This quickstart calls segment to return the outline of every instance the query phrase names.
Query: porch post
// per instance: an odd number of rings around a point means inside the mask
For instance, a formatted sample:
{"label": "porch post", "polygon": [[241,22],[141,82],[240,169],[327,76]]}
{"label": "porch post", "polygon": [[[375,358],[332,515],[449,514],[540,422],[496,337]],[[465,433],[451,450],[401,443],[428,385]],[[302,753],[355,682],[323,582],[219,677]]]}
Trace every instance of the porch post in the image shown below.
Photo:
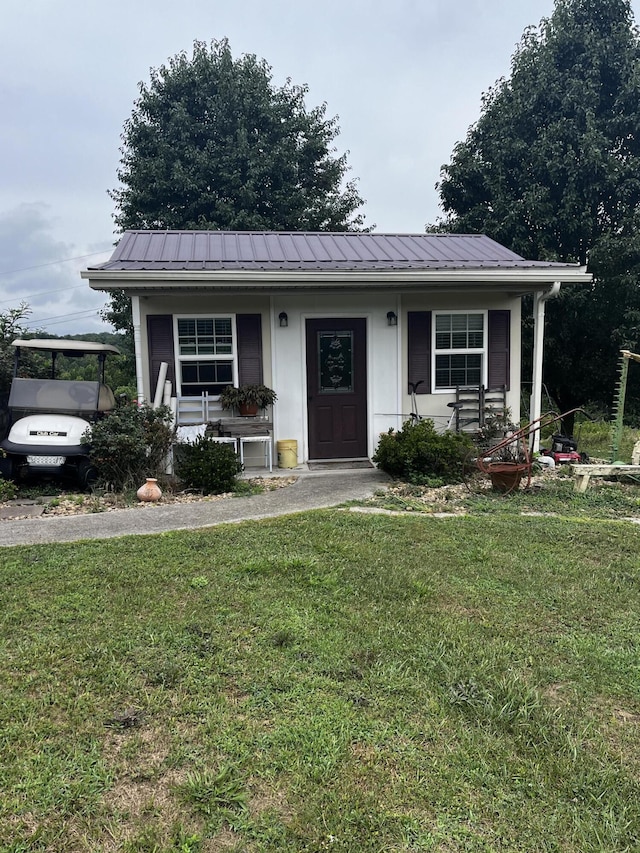
{"label": "porch post", "polygon": [[134,340],[135,363],[137,394],[137,400],[139,405],[145,402],[143,379],[142,354],[141,327],[140,304],[140,297],[136,295],[131,297],[132,305],[132,313]]}
{"label": "porch post", "polygon": [[[534,322],[533,372],[532,379],[532,391],[530,401],[530,407],[529,422],[538,421],[541,415],[542,377],[544,337],[545,302],[557,295],[560,289],[561,283],[557,280],[547,291],[535,293],[533,310]],[[539,451],[540,431],[534,431],[531,438],[531,452]]]}

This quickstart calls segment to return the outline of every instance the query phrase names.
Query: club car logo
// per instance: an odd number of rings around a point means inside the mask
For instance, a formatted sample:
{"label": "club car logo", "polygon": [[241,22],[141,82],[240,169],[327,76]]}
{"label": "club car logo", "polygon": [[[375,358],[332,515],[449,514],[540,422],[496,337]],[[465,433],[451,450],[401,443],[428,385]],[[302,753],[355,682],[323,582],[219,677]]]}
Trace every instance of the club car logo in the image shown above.
{"label": "club car logo", "polygon": [[43,437],[67,437],[67,431],[46,430],[30,430],[30,436]]}

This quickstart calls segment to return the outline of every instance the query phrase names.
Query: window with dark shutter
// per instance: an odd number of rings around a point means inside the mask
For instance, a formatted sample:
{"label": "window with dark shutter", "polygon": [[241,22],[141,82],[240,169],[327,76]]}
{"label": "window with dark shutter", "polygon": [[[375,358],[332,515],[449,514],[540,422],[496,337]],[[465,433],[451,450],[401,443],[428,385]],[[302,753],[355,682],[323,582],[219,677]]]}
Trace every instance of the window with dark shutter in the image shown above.
{"label": "window with dark shutter", "polygon": [[149,318],[154,320],[154,353],[161,353],[154,365],[156,377],[160,361],[170,361],[173,370],[173,323],[175,319],[177,334],[176,340],[178,361],[175,367],[181,396],[218,395],[224,387],[233,384],[236,376],[239,384],[261,384],[263,380],[262,327],[260,314],[237,314],[234,321],[233,315],[205,315]]}
{"label": "window with dark shutter", "polygon": [[435,367],[434,388],[446,390],[466,386],[481,386],[483,379],[483,369],[485,354],[485,312],[471,312],[455,311],[453,312],[436,312],[434,325]]}
{"label": "window with dark shutter", "polygon": [[422,382],[416,390],[416,394],[429,394],[431,390],[431,311],[417,311],[407,313],[408,363],[408,380],[410,384],[407,393],[411,394],[411,383]]}
{"label": "window with dark shutter", "polygon": [[489,310],[488,315],[488,388],[498,388],[504,386],[508,391],[510,386],[510,310]]}
{"label": "window with dark shutter", "polygon": [[225,386],[233,384],[235,373],[235,333],[232,315],[201,315],[197,316],[178,316],[176,320],[177,336],[178,368],[181,396],[199,396],[204,393],[214,396],[219,394]]}

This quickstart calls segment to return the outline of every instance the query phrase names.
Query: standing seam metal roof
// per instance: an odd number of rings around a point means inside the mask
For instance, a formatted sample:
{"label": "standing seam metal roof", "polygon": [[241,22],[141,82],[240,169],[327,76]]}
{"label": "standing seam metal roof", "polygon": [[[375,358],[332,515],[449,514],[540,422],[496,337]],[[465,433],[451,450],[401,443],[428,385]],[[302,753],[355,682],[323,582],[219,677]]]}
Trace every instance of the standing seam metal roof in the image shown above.
{"label": "standing seam metal roof", "polygon": [[162,270],[242,270],[289,269],[322,271],[341,270],[379,270],[493,268],[511,269],[537,267],[575,268],[574,264],[528,261],[484,235],[452,234],[379,234],[356,232],[242,232],[220,231],[160,231],[140,230],[125,232],[108,262],[88,269],[105,271]]}

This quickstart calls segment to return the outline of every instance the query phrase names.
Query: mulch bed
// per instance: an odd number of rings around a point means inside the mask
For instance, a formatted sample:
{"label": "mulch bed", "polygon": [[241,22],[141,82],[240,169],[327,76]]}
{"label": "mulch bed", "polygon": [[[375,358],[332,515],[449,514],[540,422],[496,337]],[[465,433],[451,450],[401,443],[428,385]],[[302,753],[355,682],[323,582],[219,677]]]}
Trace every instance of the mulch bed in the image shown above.
{"label": "mulch bed", "polygon": [[[0,503],[0,510],[4,507],[12,511],[5,517],[13,519],[33,517],[36,506],[42,507],[38,517],[67,516],[104,512],[127,508],[148,510],[158,506],[164,506],[172,504],[196,503],[217,501],[233,496],[234,492],[214,495],[205,495],[191,491],[178,491],[164,490],[162,497],[157,503],[129,501],[123,495],[111,492],[73,493],[10,501]],[[264,491],[272,491],[292,485],[298,478],[292,477],[269,477],[252,479],[247,481]]]}

